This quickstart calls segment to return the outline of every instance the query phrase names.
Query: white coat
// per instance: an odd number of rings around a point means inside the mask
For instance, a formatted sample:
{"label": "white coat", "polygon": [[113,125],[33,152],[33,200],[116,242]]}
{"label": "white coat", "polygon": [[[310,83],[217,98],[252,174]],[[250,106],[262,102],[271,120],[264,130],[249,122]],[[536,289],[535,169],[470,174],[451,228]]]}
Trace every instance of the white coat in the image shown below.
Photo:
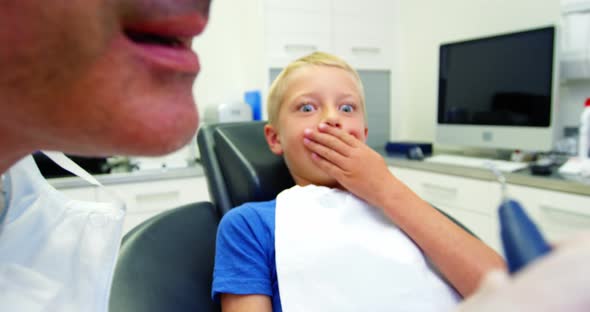
{"label": "white coat", "polygon": [[110,286],[120,242],[124,212],[124,204],[86,202],[69,199],[51,186],[42,176],[30,155],[15,165],[6,173],[7,208],[4,217],[0,222],[0,311],[24,311],[29,312],[44,311],[77,312],[81,311],[100,312],[107,311]]}

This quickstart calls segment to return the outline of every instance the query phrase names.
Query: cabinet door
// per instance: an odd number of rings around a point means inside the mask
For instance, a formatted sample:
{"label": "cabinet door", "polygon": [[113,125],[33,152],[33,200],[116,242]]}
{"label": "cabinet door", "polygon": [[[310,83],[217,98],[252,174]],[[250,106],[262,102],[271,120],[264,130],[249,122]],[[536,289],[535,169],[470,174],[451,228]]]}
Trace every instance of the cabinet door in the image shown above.
{"label": "cabinet door", "polygon": [[293,60],[316,51],[331,52],[332,48],[331,39],[331,16],[328,11],[308,11],[272,8],[267,10],[265,27],[266,31],[266,49],[271,67],[280,68],[284,67]]}
{"label": "cabinet door", "polygon": [[488,181],[466,178],[442,174],[402,168],[391,168],[391,171],[424,199],[435,205],[440,206],[471,211],[490,216],[495,216],[497,205],[500,201],[500,187],[495,183]]}
{"label": "cabinet door", "polygon": [[[152,181],[133,183],[114,185],[110,185],[105,188],[121,197],[126,203],[128,213],[153,211],[161,211],[165,210],[189,203],[209,200],[205,177],[196,177],[158,181]],[[108,195],[99,193],[99,200],[109,200]]]}
{"label": "cabinet door", "polygon": [[348,0],[295,1],[290,0],[265,0],[265,18],[266,46],[270,68],[281,68],[297,58],[315,51],[322,51],[335,54],[342,57],[357,69],[382,70],[389,70],[395,59],[393,45],[396,39],[395,23],[397,12],[397,1],[385,0],[354,1]]}
{"label": "cabinet door", "polygon": [[[573,79],[586,79],[590,78],[590,52],[587,50],[590,45],[590,10],[582,13],[574,12],[564,15],[562,19],[561,51],[560,55],[561,67],[560,79],[564,80]],[[571,6],[576,7],[575,3]]]}
{"label": "cabinet door", "polygon": [[422,198],[439,209],[452,216],[474,233],[484,242],[497,251],[500,251],[499,234],[494,206],[499,200],[499,186],[495,186],[491,182],[452,176],[410,169],[390,167],[391,172]]}
{"label": "cabinet door", "polygon": [[285,35],[300,33],[301,34],[324,33],[331,33],[331,17],[330,13],[320,12],[295,11],[287,9],[270,9],[267,15],[265,28],[267,33]]}
{"label": "cabinet door", "polygon": [[360,1],[334,1],[333,18],[333,45],[335,53],[341,56],[358,69],[387,69],[391,67],[395,58],[393,44],[396,39],[395,20],[397,15],[395,1],[376,0]]}
{"label": "cabinet door", "polygon": [[288,9],[294,11],[317,12],[329,13],[331,9],[332,5],[332,0],[265,0],[265,5],[267,9],[279,8],[280,9]]}
{"label": "cabinet door", "polygon": [[538,225],[540,229],[549,240],[554,241],[562,239],[575,234],[578,232],[590,230],[590,197],[586,196],[570,194],[558,192],[511,185],[509,189],[511,196],[515,197],[527,211],[531,217]]}
{"label": "cabinet door", "polygon": [[316,51],[330,52],[331,48],[330,33],[294,33],[290,34],[267,34],[266,48],[268,55],[269,66],[272,68],[283,68],[296,59]]}
{"label": "cabinet door", "polygon": [[[187,178],[158,181],[152,181],[106,186],[107,190],[118,195],[126,203],[127,213],[124,226],[124,231],[126,232],[138,224],[151,217],[167,210],[191,203],[202,201],[209,201],[209,197],[205,177]],[[111,195],[98,192],[99,200],[108,201],[112,201]]]}

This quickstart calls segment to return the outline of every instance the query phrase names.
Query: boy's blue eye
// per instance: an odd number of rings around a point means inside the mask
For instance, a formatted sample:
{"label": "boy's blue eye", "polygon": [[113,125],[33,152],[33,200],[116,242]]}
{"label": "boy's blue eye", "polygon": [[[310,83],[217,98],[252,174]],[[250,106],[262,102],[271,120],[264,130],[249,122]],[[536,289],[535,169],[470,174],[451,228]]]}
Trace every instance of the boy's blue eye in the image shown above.
{"label": "boy's blue eye", "polygon": [[340,106],[340,109],[341,111],[349,113],[354,111],[354,109],[353,105],[349,104],[344,104]]}
{"label": "boy's blue eye", "polygon": [[314,106],[311,104],[304,104],[300,106],[299,110],[302,112],[311,112],[315,110]]}

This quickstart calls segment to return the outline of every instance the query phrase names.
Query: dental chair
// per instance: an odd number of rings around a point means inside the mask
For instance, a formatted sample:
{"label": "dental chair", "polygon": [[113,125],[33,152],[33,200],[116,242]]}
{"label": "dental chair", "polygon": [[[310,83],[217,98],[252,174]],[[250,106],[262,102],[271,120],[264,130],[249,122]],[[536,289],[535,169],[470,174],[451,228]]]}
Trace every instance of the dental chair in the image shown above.
{"label": "dental chair", "polygon": [[238,122],[234,123],[222,123],[202,126],[197,136],[197,142],[201,156],[201,160],[207,179],[208,187],[212,202],[218,210],[221,217],[232,208],[247,202],[272,200],[283,190],[293,186],[294,182],[282,157],[272,153],[268,147],[264,135],[264,126],[267,122]]}
{"label": "dental chair", "polygon": [[273,199],[280,191],[295,185],[281,157],[272,154],[267,148],[263,132],[264,123],[255,123],[220,124],[216,126],[205,126],[199,131],[198,140],[204,168],[207,173],[208,188],[214,204],[206,202],[191,204],[160,214],[138,225],[123,238],[112,285],[109,307],[109,312],[141,312],[180,311],[219,312],[221,307],[211,300],[211,288],[214,262],[216,230],[221,216],[234,207],[248,201]]}
{"label": "dental chair", "polygon": [[109,312],[159,312],[163,311],[186,312],[192,311],[207,312],[220,312],[220,306],[211,300],[211,288],[215,251],[215,241],[219,216],[213,205],[207,201],[183,206],[157,215],[137,226],[123,238],[112,284],[109,308]]}
{"label": "dental chair", "polygon": [[[202,126],[197,136],[197,141],[204,171],[206,176],[211,199],[221,217],[232,208],[248,202],[273,200],[283,190],[293,186],[294,182],[282,157],[274,154],[270,151],[264,136],[264,126],[267,122],[249,122],[223,123]],[[473,236],[475,236],[472,232],[451,216],[434,207],[440,212]]]}
{"label": "dental chair", "polygon": [[[282,158],[272,153],[267,146],[263,129],[266,122],[242,122],[205,125],[200,129],[197,140],[211,198],[214,205],[208,202],[189,204],[160,214],[140,224],[123,238],[112,285],[109,307],[109,312],[132,312],[181,311],[220,312],[220,307],[210,298],[214,261],[216,232],[220,218],[231,209],[245,202],[270,200],[275,198],[281,191],[295,185]],[[469,232],[465,227],[451,217],[445,215]]]}

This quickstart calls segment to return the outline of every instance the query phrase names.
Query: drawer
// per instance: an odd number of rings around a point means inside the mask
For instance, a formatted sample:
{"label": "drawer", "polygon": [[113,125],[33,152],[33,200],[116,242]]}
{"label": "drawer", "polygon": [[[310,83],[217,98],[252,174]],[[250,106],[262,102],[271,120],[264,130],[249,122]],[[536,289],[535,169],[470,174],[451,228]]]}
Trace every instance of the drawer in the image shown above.
{"label": "drawer", "polygon": [[300,33],[296,34],[291,34],[287,35],[283,34],[273,34],[268,36],[267,45],[267,51],[271,67],[281,68],[298,58],[316,51],[330,52],[331,48],[331,41],[329,33],[321,33],[307,34]]}
{"label": "drawer", "polygon": [[356,19],[371,23],[370,19],[374,17],[380,17],[387,16],[392,17],[393,13],[397,11],[399,5],[397,1],[385,0],[366,0],[362,1],[352,0],[335,0],[333,3],[333,13],[338,14],[357,15]]}
{"label": "drawer", "polygon": [[[205,178],[201,177],[198,178],[189,178],[159,181],[142,182],[136,183],[107,186],[107,190],[116,194],[127,204],[127,213],[146,212],[155,212],[162,211],[190,203],[209,200]],[[99,200],[110,200],[108,194],[99,193]]]}
{"label": "drawer", "polygon": [[579,231],[590,230],[590,197],[526,187],[509,185],[508,190],[510,196],[520,202],[523,207],[538,226],[545,236],[552,241],[558,240],[574,234]]}
{"label": "drawer", "polygon": [[581,231],[586,231],[590,230],[590,215],[574,210],[568,210],[556,205],[540,205],[541,225],[540,223],[541,229],[549,239],[554,241],[562,239]]}
{"label": "drawer", "polygon": [[332,0],[265,0],[265,5],[269,12],[275,9],[287,9],[293,11],[318,12],[325,14],[330,14],[332,6]]}
{"label": "drawer", "polygon": [[540,225],[542,229],[551,240],[558,240],[574,234],[581,231],[586,231],[590,230],[590,198],[586,196],[568,194],[553,192],[545,192],[538,197],[538,206]]}
{"label": "drawer", "polygon": [[291,10],[283,9],[275,9],[267,13],[265,28],[269,34],[276,34],[285,35],[299,33],[305,34],[320,33],[331,33],[331,16],[320,13],[312,12],[295,12]]}
{"label": "drawer", "polygon": [[427,172],[421,171],[392,168],[392,172],[408,185],[409,187],[425,200],[436,206],[443,206],[452,209],[461,209],[467,211],[471,211],[490,216],[495,216],[496,210],[500,200],[500,186],[492,182]]}
{"label": "drawer", "polygon": [[336,15],[333,17],[334,29],[336,30],[333,35],[333,45],[335,52],[349,62],[354,67],[360,69],[389,69],[395,60],[395,50],[391,47],[395,39],[393,30],[394,26],[391,20],[375,18],[375,20],[369,23],[359,19],[352,15]]}

